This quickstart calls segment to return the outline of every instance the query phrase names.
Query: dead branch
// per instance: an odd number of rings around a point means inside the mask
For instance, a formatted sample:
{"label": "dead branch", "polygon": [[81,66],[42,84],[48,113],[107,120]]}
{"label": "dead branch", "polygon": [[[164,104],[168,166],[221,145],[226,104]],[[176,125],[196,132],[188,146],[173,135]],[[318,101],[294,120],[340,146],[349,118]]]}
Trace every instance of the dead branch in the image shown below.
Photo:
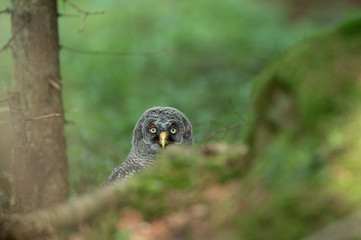
{"label": "dead branch", "polygon": [[229,131],[235,128],[241,127],[247,124],[248,124],[242,117],[242,122],[234,124],[228,125],[225,124],[216,120],[213,120],[202,122],[195,124],[195,126],[202,126],[207,125],[209,124],[210,126],[214,125],[218,125],[222,127],[218,129],[210,131],[210,133],[204,137],[201,141],[204,142],[209,140],[213,138],[216,135],[225,132],[225,135],[222,137],[226,137]]}
{"label": "dead branch", "polygon": [[0,14],[10,14],[11,12],[10,8],[5,8],[7,9],[0,10]]}
{"label": "dead branch", "polygon": [[91,15],[104,14],[104,11],[93,11],[95,12],[86,11],[82,9],[73,3],[68,0],[63,0],[64,2],[68,4],[80,13],[84,14],[85,15]]}
{"label": "dead branch", "polygon": [[236,116],[240,119],[241,119],[242,122],[246,122],[246,121],[242,115],[239,111],[236,106],[232,100],[233,99],[229,99],[229,102]]}
{"label": "dead branch", "polygon": [[75,122],[70,120],[66,120],[65,118],[64,122],[65,124],[70,125],[75,125]]}
{"label": "dead branch", "polygon": [[0,46],[0,52],[5,50],[9,47],[11,43],[15,38],[20,31],[24,28],[27,23],[28,22],[24,22],[19,28],[15,30],[15,31],[6,44],[2,46]]}
{"label": "dead branch", "polygon": [[60,13],[59,12],[58,17],[80,17],[80,15],[74,14],[70,14]]}
{"label": "dead branch", "polygon": [[48,81],[50,85],[56,89],[56,90],[61,91],[61,85],[59,84],[54,80],[50,78]]}
{"label": "dead branch", "polygon": [[41,120],[45,119],[50,118],[60,117],[62,115],[58,113],[52,113],[50,114],[44,115],[31,118],[28,118],[25,120],[30,121],[37,120]]}
{"label": "dead branch", "polygon": [[226,135],[224,137],[226,136],[231,129],[237,128],[246,125],[244,124],[248,124],[245,121],[244,123],[240,123],[229,125],[223,125],[226,126],[217,130],[213,131],[205,137],[202,141],[207,141],[214,137],[214,136],[223,132],[226,132]]}
{"label": "dead branch", "polygon": [[145,56],[152,55],[167,51],[170,49],[162,49],[153,51],[145,52],[133,53],[135,52],[117,51],[113,51],[97,50],[99,51],[82,50],[78,49],[62,45],[59,47],[63,50],[84,54],[101,55],[126,55]]}
{"label": "dead branch", "polygon": [[124,182],[120,182],[110,187],[104,188],[89,194],[77,198],[65,203],[55,206],[51,208],[38,210],[24,215],[12,215],[4,219],[0,219],[0,239],[37,239],[45,236],[49,236],[61,229],[75,226],[84,221],[92,217],[103,210],[114,206],[122,196],[125,192]]}
{"label": "dead branch", "polygon": [[88,16],[91,15],[95,15],[104,14],[104,11],[96,11],[92,12],[86,11],[82,9],[73,3],[68,0],[63,0],[63,2],[69,4],[70,6],[81,14],[83,15],[83,17],[79,30],[79,32],[82,32],[84,30],[85,22]]}
{"label": "dead branch", "polygon": [[212,120],[204,122],[199,123],[194,126],[201,126],[207,124],[207,123],[211,125],[214,124],[221,126],[223,128],[217,129],[219,130],[212,131],[201,140],[202,141],[207,141],[214,137],[214,136],[223,132],[225,132],[225,135],[222,137],[225,138],[230,130],[243,126],[247,124],[247,122],[245,119],[238,110],[232,100],[233,99],[229,99],[230,106],[232,107],[234,112],[236,116],[240,119],[241,123],[238,123],[230,125],[226,125],[216,120]]}

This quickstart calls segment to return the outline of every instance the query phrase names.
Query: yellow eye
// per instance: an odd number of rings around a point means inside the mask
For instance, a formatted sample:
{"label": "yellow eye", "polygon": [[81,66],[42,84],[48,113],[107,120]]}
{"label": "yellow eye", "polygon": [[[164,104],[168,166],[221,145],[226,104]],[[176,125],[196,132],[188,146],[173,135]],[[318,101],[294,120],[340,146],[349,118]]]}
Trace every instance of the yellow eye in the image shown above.
{"label": "yellow eye", "polygon": [[173,126],[173,127],[170,128],[170,133],[172,134],[176,134],[178,130],[177,128]]}
{"label": "yellow eye", "polygon": [[153,125],[151,125],[148,130],[149,133],[153,134],[157,133],[157,128]]}

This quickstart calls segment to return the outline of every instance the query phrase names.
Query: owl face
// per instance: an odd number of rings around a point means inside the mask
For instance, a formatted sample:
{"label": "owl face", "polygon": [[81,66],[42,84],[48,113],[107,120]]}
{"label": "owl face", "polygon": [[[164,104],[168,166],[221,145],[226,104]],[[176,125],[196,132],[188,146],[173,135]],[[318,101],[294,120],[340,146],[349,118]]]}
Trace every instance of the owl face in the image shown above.
{"label": "owl face", "polygon": [[183,113],[178,110],[174,108],[166,107],[156,107],[148,110],[143,114],[136,127],[134,131],[133,146],[140,146],[148,148],[149,150],[158,152],[163,149],[170,145],[175,144],[179,144],[183,143],[189,145],[193,144],[192,129],[190,122]]}
{"label": "owl face", "polygon": [[180,121],[160,118],[162,119],[150,119],[144,124],[142,129],[144,137],[144,141],[149,145],[153,145],[153,148],[163,149],[167,146],[171,144],[178,143],[183,143],[182,130],[184,129],[184,125]]}

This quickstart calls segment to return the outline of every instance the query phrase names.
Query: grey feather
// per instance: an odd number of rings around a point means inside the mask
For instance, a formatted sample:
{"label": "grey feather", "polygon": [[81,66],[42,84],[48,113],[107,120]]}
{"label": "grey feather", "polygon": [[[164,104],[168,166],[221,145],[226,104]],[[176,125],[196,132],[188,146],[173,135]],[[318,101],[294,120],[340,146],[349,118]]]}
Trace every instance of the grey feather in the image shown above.
{"label": "grey feather", "polygon": [[154,164],[156,156],[162,149],[161,145],[156,140],[156,134],[149,133],[149,126],[156,126],[157,131],[169,131],[170,127],[175,127],[177,130],[176,134],[169,133],[169,144],[178,144],[193,145],[192,125],[188,119],[183,113],[176,109],[171,107],[153,107],[144,112],[138,121],[133,131],[133,138],[131,151],[124,162],[114,169],[107,180],[103,184],[103,186],[109,185],[115,182],[126,178]]}

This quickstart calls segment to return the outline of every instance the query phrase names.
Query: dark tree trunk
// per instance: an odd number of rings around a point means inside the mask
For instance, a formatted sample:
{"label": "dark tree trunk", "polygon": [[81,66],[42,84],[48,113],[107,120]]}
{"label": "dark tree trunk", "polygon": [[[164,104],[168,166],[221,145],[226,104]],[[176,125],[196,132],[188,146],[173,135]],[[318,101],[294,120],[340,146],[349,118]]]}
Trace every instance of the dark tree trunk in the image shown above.
{"label": "dark tree trunk", "polygon": [[[12,0],[13,13],[12,18],[12,32],[15,37],[12,43],[14,91],[20,93],[20,102],[17,108],[9,102],[12,114],[14,133],[14,156],[13,160],[14,186],[14,198],[13,211],[18,212],[26,212],[36,208],[48,206],[65,200],[68,196],[68,171],[64,130],[64,114],[61,93],[61,81],[59,63],[59,47],[57,17],[57,0]],[[9,95],[9,99],[16,105],[16,96]]]}

